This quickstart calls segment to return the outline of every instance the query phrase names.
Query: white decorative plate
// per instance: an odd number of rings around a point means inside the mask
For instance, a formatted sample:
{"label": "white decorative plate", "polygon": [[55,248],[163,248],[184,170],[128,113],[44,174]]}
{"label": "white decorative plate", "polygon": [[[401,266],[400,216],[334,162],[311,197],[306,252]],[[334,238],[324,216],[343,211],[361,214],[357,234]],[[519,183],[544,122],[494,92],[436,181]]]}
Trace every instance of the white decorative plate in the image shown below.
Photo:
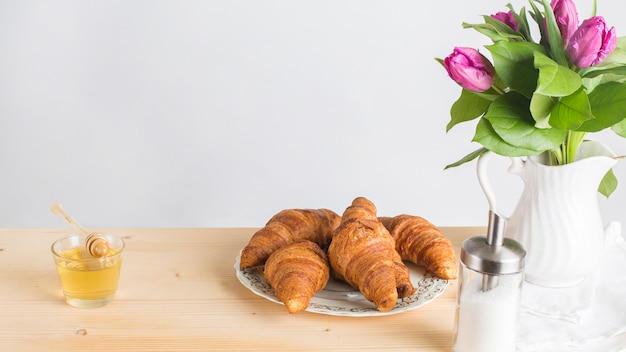
{"label": "white decorative plate", "polygon": [[[426,271],[421,267],[407,262],[411,276],[411,280],[416,289],[415,294],[403,299],[399,299],[394,308],[386,312],[381,312],[377,310],[374,304],[365,299],[361,293],[345,283],[331,278],[324,289],[316,294],[312,299],[306,311],[328,315],[360,317],[367,316],[379,316],[395,314],[415,309],[430,302],[443,293],[448,285],[448,280],[439,278]],[[284,304],[276,298],[274,291],[266,281],[258,268],[240,270],[240,253],[234,265],[237,277],[242,284],[254,293],[275,303]]]}

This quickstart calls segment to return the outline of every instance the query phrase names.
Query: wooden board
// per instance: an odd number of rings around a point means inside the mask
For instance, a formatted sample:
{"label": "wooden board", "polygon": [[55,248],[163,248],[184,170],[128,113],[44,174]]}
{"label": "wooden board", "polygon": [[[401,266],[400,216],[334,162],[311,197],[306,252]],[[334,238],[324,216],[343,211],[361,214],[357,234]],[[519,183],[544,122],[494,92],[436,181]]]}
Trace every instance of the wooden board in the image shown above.
{"label": "wooden board", "polygon": [[[395,315],[376,317],[340,317],[304,312],[290,316],[283,306],[269,301],[252,293],[237,280],[233,266],[236,256],[256,230],[252,228],[201,228],[197,229],[98,229],[124,238],[126,245],[118,293],[111,304],[101,308],[87,310],[74,308],[64,302],[49,247],[54,240],[68,234],[70,230],[40,229],[0,229],[0,351],[228,351],[450,351],[452,344],[457,283],[453,280],[442,295],[432,302],[415,310]],[[484,232],[484,228],[442,228],[458,250],[463,238]]]}

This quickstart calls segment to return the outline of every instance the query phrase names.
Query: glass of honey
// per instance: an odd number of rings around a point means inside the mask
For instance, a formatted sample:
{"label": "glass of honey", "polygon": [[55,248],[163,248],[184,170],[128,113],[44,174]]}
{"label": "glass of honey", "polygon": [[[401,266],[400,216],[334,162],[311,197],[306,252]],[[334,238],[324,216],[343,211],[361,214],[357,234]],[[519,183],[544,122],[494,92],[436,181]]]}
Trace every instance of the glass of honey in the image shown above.
{"label": "glass of honey", "polygon": [[115,236],[108,234],[101,235],[108,241],[109,249],[107,254],[101,257],[93,257],[87,250],[84,237],[76,234],[58,240],[53,243],[51,248],[64,296],[69,305],[79,308],[97,308],[110,303],[117,290],[125,244],[123,240]]}

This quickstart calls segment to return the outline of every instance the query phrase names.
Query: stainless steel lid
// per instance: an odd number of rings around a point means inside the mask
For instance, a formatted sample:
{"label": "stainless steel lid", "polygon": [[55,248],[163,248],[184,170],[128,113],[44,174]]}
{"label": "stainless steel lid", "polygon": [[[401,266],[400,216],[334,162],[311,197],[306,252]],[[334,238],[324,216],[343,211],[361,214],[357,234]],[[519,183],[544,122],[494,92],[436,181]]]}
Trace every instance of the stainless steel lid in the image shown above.
{"label": "stainless steel lid", "polygon": [[504,233],[505,219],[494,212],[490,210],[489,215],[489,223],[487,236],[476,236],[465,240],[462,244],[460,259],[464,265],[471,269],[485,274],[494,275],[501,275],[518,273],[523,271],[526,252],[520,243],[514,240],[504,237]]}
{"label": "stainless steel lid", "polygon": [[515,274],[523,271],[526,253],[522,246],[516,241],[505,237],[501,246],[488,245],[486,236],[475,236],[465,240],[462,244],[460,259],[462,263],[471,269],[485,274],[498,275]]}

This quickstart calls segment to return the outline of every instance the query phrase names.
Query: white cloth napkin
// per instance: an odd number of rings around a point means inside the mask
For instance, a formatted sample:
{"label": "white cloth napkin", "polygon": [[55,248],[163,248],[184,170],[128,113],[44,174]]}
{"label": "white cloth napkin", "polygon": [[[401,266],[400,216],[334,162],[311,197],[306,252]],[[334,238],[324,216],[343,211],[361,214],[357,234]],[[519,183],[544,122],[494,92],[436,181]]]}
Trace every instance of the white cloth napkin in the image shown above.
{"label": "white cloth napkin", "polygon": [[518,351],[625,352],[626,346],[626,242],[621,233],[621,224],[616,221],[606,226],[605,231],[606,240],[603,258],[598,268],[591,276],[578,286],[573,288],[546,288],[524,283],[521,313],[518,334]]}

